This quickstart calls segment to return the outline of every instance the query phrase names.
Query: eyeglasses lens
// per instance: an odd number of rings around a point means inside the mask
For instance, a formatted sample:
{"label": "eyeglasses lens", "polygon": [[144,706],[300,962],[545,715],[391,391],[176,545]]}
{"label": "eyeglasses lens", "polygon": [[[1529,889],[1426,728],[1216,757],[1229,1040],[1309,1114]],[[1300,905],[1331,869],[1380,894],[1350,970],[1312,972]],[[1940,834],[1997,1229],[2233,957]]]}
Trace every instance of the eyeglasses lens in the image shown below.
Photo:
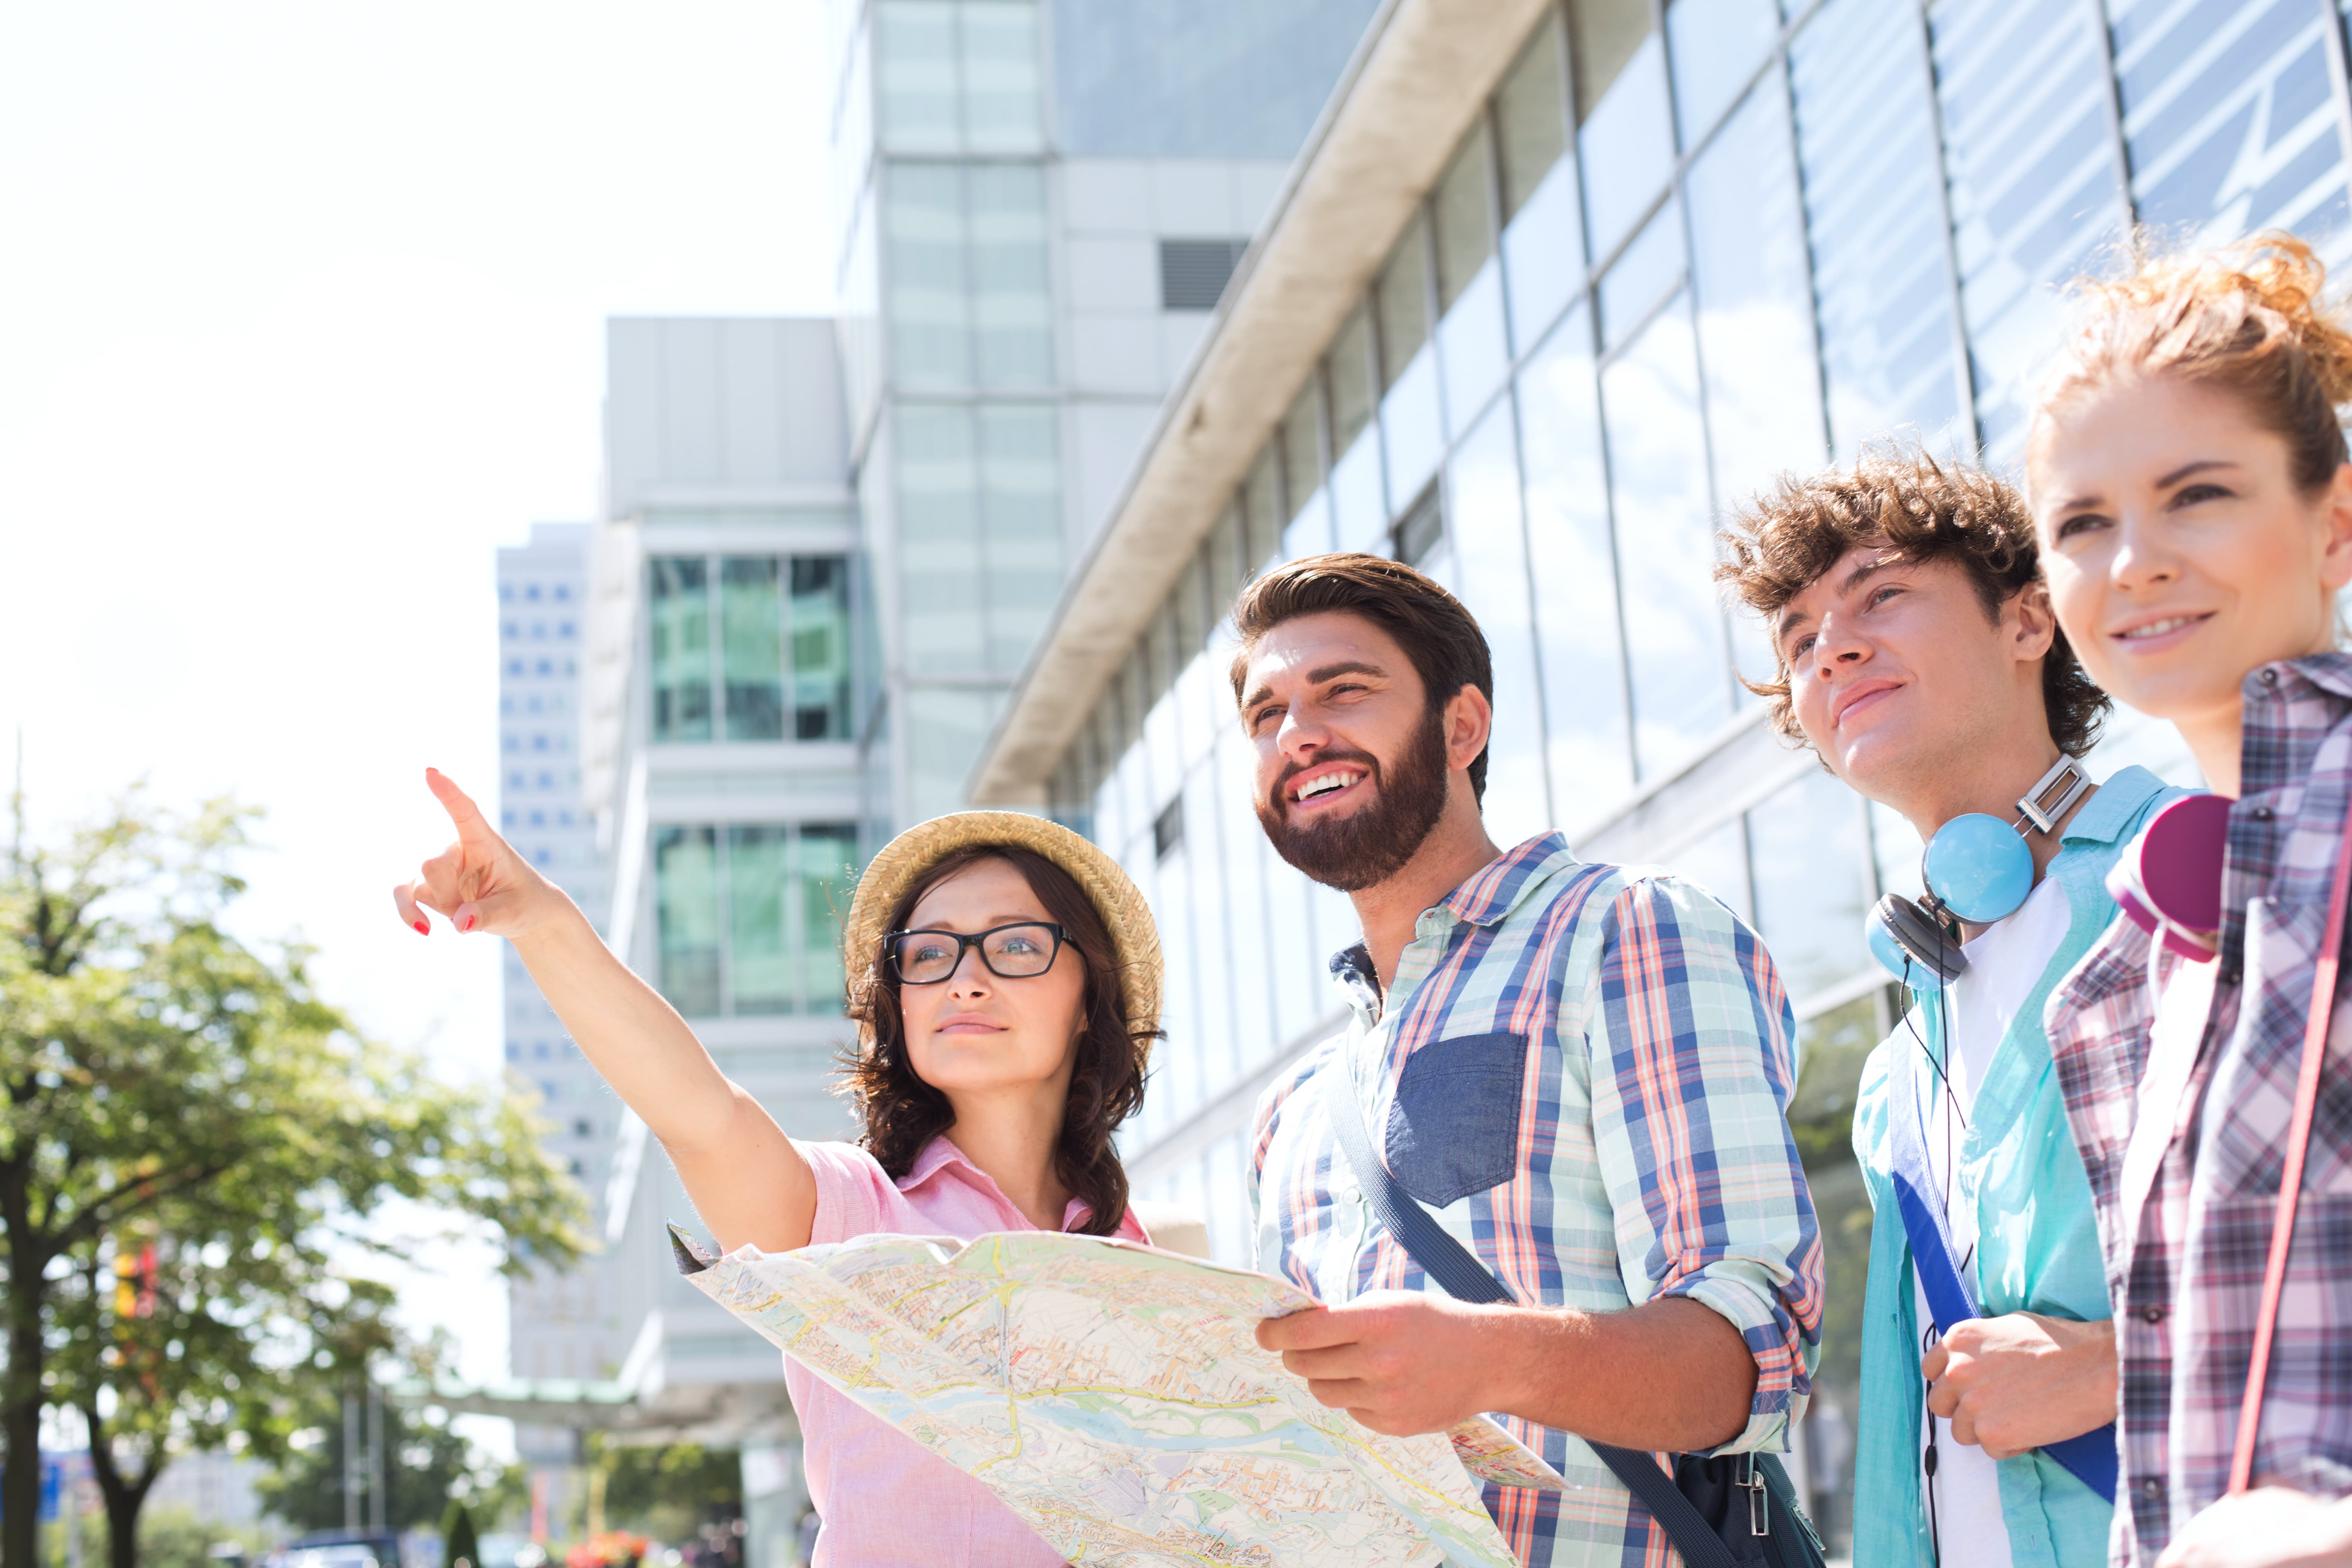
{"label": "eyeglasses lens", "polygon": [[[1005,927],[987,933],[981,942],[987,968],[1002,978],[1033,977],[1050,969],[1056,948],[1050,926],[1024,924]],[[898,976],[904,983],[922,984],[943,982],[954,973],[965,946],[952,933],[919,931],[899,937],[893,956]]]}
{"label": "eyeglasses lens", "polygon": [[1042,973],[1050,966],[1055,948],[1052,931],[1042,925],[1019,925],[994,931],[984,939],[984,950],[990,967],[1002,977],[1026,977]]}

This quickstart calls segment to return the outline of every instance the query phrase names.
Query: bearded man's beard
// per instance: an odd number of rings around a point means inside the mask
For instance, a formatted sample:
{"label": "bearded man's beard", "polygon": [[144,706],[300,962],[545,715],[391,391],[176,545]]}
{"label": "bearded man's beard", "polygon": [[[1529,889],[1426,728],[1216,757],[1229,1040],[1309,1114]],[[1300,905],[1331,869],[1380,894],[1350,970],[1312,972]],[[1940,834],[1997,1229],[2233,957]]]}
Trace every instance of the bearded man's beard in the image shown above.
{"label": "bearded man's beard", "polygon": [[1315,881],[1344,892],[1359,891],[1389,879],[1411,859],[1442,816],[1448,793],[1443,707],[1433,703],[1391,770],[1366,753],[1353,752],[1318,754],[1312,766],[1344,762],[1359,766],[1376,787],[1371,803],[1344,816],[1302,824],[1292,821],[1288,781],[1306,769],[1294,769],[1275,785],[1273,797],[1256,800],[1255,812],[1267,837],[1280,858]]}

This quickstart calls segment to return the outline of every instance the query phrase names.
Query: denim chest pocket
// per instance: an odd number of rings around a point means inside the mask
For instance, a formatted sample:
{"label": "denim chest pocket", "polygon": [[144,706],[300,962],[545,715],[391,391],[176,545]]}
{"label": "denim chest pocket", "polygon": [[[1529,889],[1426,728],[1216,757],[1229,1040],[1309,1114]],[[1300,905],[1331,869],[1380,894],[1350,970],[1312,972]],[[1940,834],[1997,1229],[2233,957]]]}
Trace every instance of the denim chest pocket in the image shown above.
{"label": "denim chest pocket", "polygon": [[1507,1031],[1450,1037],[1424,1044],[1407,1060],[1386,1125],[1385,1152],[1391,1172],[1415,1199],[1437,1208],[1508,1181],[1517,1172],[1528,1037]]}

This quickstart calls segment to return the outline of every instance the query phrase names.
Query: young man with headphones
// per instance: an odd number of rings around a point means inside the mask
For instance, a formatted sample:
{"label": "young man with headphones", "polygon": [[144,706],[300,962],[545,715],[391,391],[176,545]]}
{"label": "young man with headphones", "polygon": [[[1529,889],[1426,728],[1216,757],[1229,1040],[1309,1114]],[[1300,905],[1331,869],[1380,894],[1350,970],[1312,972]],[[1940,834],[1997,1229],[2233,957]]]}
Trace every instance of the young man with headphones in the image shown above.
{"label": "young man with headphones", "polygon": [[1855,1488],[1856,1568],[2086,1568],[2106,1562],[2116,1468],[2116,1367],[2106,1282],[2091,1194],[2054,1077],[2042,1020],[2044,1000],[2116,914],[2103,879],[2123,847],[2172,793],[2144,770],[2128,766],[2095,788],[2081,765],[2108,706],[2058,629],[2040,575],[2031,518],[2021,496],[1989,475],[1940,465],[1919,450],[1885,448],[1845,468],[1781,483],[1732,521],[1719,576],[1764,621],[1777,653],[1776,679],[1758,686],[1778,727],[1856,791],[1907,819],[1925,845],[1921,897],[1883,899],[1868,919],[1871,947],[1912,993],[1910,1014],[1866,1063],[1853,1135],[1876,1215],[1867,1280]]}

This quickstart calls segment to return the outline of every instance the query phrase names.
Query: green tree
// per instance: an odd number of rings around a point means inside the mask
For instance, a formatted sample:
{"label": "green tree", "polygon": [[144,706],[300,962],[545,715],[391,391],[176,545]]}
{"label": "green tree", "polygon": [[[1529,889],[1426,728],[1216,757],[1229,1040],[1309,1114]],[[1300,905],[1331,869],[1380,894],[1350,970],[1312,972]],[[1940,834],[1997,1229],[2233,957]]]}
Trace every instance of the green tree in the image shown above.
{"label": "green tree", "polygon": [[587,1463],[604,1476],[604,1507],[608,1523],[667,1541],[684,1541],[703,1520],[720,1509],[740,1510],[742,1499],[740,1453],[686,1443],[657,1447],[616,1443],[604,1433],[590,1432],[585,1444]]}
{"label": "green tree", "polygon": [[[108,1510],[112,1568],[135,1568],[140,1506],[170,1458],[244,1431],[267,1452],[300,1426],[291,1402],[323,1379],[346,1383],[381,1346],[381,1288],[341,1278],[331,1262],[381,1247],[370,1223],[389,1199],[404,1199],[492,1223],[505,1240],[509,1269],[533,1255],[561,1261],[578,1251],[583,1206],[576,1189],[541,1150],[530,1111],[502,1093],[437,1082],[422,1058],[365,1039],[311,990],[301,949],[262,950],[230,934],[224,917],[244,885],[231,869],[252,815],[223,802],[173,816],[132,792],[101,820],[51,848],[26,844],[20,798],[15,846],[0,868],[0,1270],[5,1272],[5,1368],[0,1372],[0,1442],[10,1458],[33,1456],[45,1405],[82,1411]],[[0,1469],[0,1568],[37,1568],[37,1466],[12,1461]]]}
{"label": "green tree", "polygon": [[478,1568],[481,1558],[478,1536],[470,1512],[463,1502],[452,1500],[442,1521],[445,1568]]}
{"label": "green tree", "polygon": [[[469,1503],[497,1496],[503,1478],[499,1467],[449,1426],[445,1413],[404,1408],[386,1401],[382,1408],[387,1526],[394,1531],[436,1525],[453,1500]],[[323,1384],[304,1402],[308,1423],[287,1446],[274,1470],[257,1480],[257,1490],[270,1513],[302,1531],[336,1529],[344,1523],[344,1425],[341,1394]]]}

